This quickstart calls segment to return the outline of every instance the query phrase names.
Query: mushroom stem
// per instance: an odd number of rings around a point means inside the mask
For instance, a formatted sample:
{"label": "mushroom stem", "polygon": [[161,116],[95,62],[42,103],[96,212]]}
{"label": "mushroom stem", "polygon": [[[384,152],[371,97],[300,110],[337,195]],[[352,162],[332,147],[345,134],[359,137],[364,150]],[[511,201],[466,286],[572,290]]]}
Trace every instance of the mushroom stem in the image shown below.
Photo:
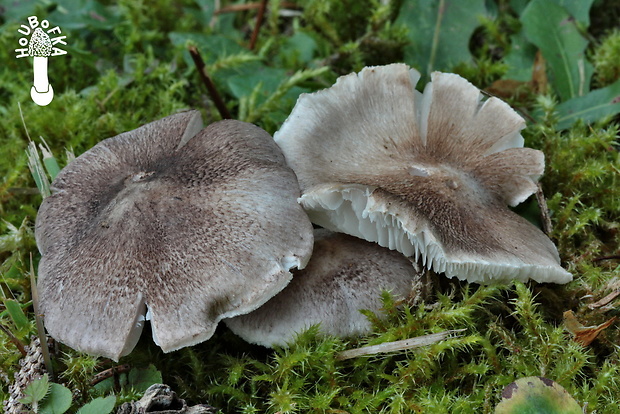
{"label": "mushroom stem", "polygon": [[38,56],[34,56],[33,61],[33,69],[34,77],[33,86],[31,89],[31,97],[35,103],[41,106],[46,106],[52,101],[54,93],[51,84],[49,83],[47,71],[47,57]]}

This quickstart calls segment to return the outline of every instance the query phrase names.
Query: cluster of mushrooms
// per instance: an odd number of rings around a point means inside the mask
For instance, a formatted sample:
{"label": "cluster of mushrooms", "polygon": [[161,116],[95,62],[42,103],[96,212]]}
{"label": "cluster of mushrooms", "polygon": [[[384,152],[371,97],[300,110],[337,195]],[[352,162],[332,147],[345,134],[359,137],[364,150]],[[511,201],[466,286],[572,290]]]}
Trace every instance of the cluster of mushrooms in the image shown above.
{"label": "cluster of mushrooms", "polygon": [[359,309],[379,310],[382,289],[404,298],[420,280],[420,267],[479,284],[513,280],[566,283],[573,277],[561,267],[556,246],[536,227],[507,208],[525,201],[536,189],[536,181],[545,168],[542,152],[523,147],[523,119],[499,98],[484,99],[478,89],[457,75],[436,72],[421,94],[414,88],[421,74],[403,64],[391,64],[343,76],[331,88],[300,97],[292,113],[273,138],[257,126],[233,120],[218,121],[203,129],[198,111],[181,112],[101,142],[65,167],[52,184],[52,195],[43,201],[36,222],[36,238],[41,255],[38,284],[41,311],[50,336],[76,349],[116,360],[132,351],[147,320],[151,322],[154,341],[166,352],[208,340],[222,319],[232,331],[249,341],[267,346],[287,344],[299,332],[318,322],[323,333],[344,336],[367,332],[371,327]]}

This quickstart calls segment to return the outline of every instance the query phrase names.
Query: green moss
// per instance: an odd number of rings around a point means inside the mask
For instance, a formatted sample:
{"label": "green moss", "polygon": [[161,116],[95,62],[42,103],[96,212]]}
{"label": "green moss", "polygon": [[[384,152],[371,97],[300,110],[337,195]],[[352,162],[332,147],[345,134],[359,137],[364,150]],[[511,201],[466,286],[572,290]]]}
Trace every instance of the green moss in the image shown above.
{"label": "green moss", "polygon": [[[395,303],[389,295],[383,296],[387,320],[368,315],[375,326],[374,333],[364,338],[346,341],[318,336],[316,327],[302,334],[290,348],[271,351],[248,345],[224,330],[204,344],[180,351],[160,367],[170,377],[184,377],[180,390],[194,401],[206,400],[228,412],[323,412],[327,410],[354,412],[489,412],[498,401],[501,390],[516,378],[532,375],[545,375],[553,378],[573,393],[580,393],[586,386],[591,387],[595,382],[589,374],[601,375],[594,352],[575,343],[563,328],[548,322],[530,287],[520,283],[512,287],[473,287],[466,284],[449,283],[448,295],[436,290],[437,302],[417,306]],[[467,327],[464,335],[425,348],[386,355],[377,355],[342,361],[337,359],[338,353],[345,349],[413,337],[455,327]],[[599,397],[588,397],[601,406],[610,395],[608,390]]]}
{"label": "green moss", "polygon": [[304,3],[304,22],[318,34],[318,38],[328,57],[330,66],[339,74],[344,74],[354,71],[359,71],[365,66],[384,64],[402,60],[404,47],[406,43],[406,29],[401,26],[393,24],[398,12],[400,5],[399,1],[384,3],[374,0],[337,2],[321,0],[312,0]]}
{"label": "green moss", "polygon": [[620,30],[616,29],[608,34],[595,49],[592,58],[592,63],[594,64],[597,84],[602,87],[611,84],[620,78],[620,62],[618,62],[618,57],[620,54]]}
{"label": "green moss", "polygon": [[547,167],[542,182],[549,198],[548,205],[554,217],[555,228],[552,235],[557,241],[561,250],[571,262],[575,263],[601,256],[613,254],[618,251],[619,246],[616,234],[620,219],[620,155],[617,142],[618,132],[618,125],[602,122],[589,126],[581,124],[576,125],[567,132],[558,132],[548,125],[541,124],[533,128],[532,143],[545,151]]}

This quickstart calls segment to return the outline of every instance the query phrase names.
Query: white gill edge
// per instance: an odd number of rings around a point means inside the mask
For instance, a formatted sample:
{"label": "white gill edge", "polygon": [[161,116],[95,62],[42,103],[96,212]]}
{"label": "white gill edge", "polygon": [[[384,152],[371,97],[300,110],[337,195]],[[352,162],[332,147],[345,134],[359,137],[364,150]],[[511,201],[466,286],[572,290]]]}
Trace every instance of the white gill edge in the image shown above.
{"label": "white gill edge", "polygon": [[410,223],[407,230],[399,217],[387,212],[383,203],[378,203],[372,195],[375,187],[359,185],[347,186],[323,186],[305,193],[299,201],[307,212],[312,222],[333,231],[341,232],[379,244],[392,250],[396,250],[408,257],[413,257],[416,263],[420,258],[423,265],[437,273],[443,273],[447,276],[478,283],[503,282],[514,280],[526,281],[532,279],[539,282],[566,283],[572,280],[572,275],[559,266],[548,266],[524,263],[516,258],[513,263],[495,263],[480,259],[452,255],[448,261],[441,245],[424,223]]}

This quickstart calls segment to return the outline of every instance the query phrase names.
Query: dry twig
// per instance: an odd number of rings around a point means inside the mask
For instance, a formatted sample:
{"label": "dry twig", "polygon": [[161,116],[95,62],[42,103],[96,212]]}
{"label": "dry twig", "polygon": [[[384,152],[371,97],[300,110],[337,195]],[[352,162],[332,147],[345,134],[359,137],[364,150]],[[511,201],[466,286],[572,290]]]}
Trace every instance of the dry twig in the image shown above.
{"label": "dry twig", "polygon": [[39,307],[39,301],[38,292],[35,279],[35,274],[33,266],[33,260],[32,253],[30,253],[30,270],[31,294],[35,316],[35,320],[37,329],[37,333],[40,343],[41,352],[46,370],[49,375],[50,380],[54,381],[55,379],[53,368],[49,351],[48,344],[43,321],[43,316],[40,312]]}
{"label": "dry twig", "polygon": [[27,352],[25,348],[23,343],[17,338],[13,335],[11,331],[2,324],[0,322],[0,330],[6,334],[9,339],[17,348],[24,358],[27,354]]}
{"label": "dry twig", "polygon": [[552,231],[552,224],[548,208],[544,194],[540,183],[537,183],[536,198],[539,206],[542,223],[544,233],[548,236]]}
{"label": "dry twig", "polygon": [[260,5],[258,12],[255,26],[251,36],[249,47],[250,50],[254,50],[257,42],[259,32],[262,25],[264,15],[266,7],[267,0],[261,0]]}
{"label": "dry twig", "polygon": [[231,115],[218,92],[214,84],[208,74],[203,59],[195,46],[189,46],[188,49],[200,76],[207,89],[207,90],[217,109],[223,119],[232,119]]}
{"label": "dry twig", "polygon": [[601,299],[593,303],[588,305],[588,308],[592,309],[599,308],[608,304],[613,300],[619,295],[620,295],[620,290],[615,290]]}
{"label": "dry twig", "polygon": [[453,338],[461,336],[461,332],[465,331],[465,329],[459,329],[457,330],[450,330],[403,340],[383,343],[378,345],[368,346],[343,351],[338,354],[336,358],[339,360],[344,360],[364,356],[410,349],[430,345],[441,341],[447,338]]}

